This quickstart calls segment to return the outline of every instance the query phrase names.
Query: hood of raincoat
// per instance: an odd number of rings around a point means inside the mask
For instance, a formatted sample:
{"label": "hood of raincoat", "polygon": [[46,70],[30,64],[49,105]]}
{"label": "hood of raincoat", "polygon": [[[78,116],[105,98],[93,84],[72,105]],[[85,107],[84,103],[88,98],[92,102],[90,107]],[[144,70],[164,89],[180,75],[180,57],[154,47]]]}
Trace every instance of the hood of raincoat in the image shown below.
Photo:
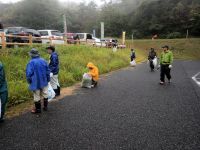
{"label": "hood of raincoat", "polygon": [[88,68],[93,68],[91,69],[90,69],[88,73],[93,77],[91,78],[95,81],[98,81],[99,77],[99,70],[98,69],[93,63],[89,62],[87,65]]}
{"label": "hood of raincoat", "polygon": [[88,68],[94,68],[96,66],[92,63],[90,61],[87,65]]}

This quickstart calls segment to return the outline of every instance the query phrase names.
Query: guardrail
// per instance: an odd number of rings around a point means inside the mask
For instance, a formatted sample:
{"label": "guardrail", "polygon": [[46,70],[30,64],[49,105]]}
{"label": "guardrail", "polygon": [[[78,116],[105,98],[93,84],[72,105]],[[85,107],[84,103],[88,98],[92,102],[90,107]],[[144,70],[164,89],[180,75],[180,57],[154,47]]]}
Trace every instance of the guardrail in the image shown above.
{"label": "guardrail", "polygon": [[[33,45],[33,41],[37,39],[40,39],[42,41],[42,40],[46,40],[50,41],[46,43],[53,45],[51,44],[57,44],[53,42],[56,41],[61,41],[65,42],[61,45],[69,45],[67,41],[68,41],[67,38],[63,37],[64,38],[49,38],[35,37],[31,35],[27,36],[10,35],[5,35],[5,33],[0,33],[0,41],[1,41],[0,45],[1,45],[3,49],[10,45],[17,45],[21,46],[22,45],[29,45],[29,46]],[[7,38],[20,38],[27,39],[27,42],[23,43],[13,42],[7,42]],[[79,40],[73,40],[73,42],[75,42],[79,44],[83,43],[88,44],[94,44],[90,41],[86,40],[87,41]],[[42,44],[44,43],[40,43]]]}

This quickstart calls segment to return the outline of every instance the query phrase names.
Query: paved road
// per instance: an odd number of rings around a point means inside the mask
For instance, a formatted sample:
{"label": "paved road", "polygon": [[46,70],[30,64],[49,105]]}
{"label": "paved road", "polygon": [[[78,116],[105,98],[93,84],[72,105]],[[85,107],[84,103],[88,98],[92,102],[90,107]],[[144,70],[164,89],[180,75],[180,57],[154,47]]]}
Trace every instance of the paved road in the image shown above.
{"label": "paved road", "polygon": [[170,85],[162,86],[158,85],[159,72],[150,73],[146,64],[138,65],[135,69],[131,68],[115,72],[108,76],[103,78],[98,88],[89,90],[85,89],[80,89],[76,95],[67,97],[58,102],[50,104],[50,111],[41,115],[40,119],[28,113],[8,121],[3,125],[0,126],[0,150],[91,150],[180,150],[200,150],[200,88],[190,79],[193,75],[200,71],[200,62],[190,61],[176,61],[174,65],[173,76],[173,83]]}

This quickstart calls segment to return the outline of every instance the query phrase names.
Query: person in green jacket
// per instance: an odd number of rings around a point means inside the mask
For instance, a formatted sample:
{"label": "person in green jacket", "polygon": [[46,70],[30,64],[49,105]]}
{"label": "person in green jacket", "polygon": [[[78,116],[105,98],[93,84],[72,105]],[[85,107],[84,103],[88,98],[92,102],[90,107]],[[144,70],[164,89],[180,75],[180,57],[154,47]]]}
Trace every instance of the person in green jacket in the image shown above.
{"label": "person in green jacket", "polygon": [[162,47],[163,51],[161,54],[160,61],[161,70],[160,77],[160,84],[163,85],[165,84],[165,75],[167,78],[169,83],[171,83],[171,71],[173,60],[173,53],[170,51],[168,46],[167,45]]}
{"label": "person in green jacket", "polygon": [[7,82],[6,80],[4,68],[2,63],[0,61],[0,94],[1,106],[1,110],[0,123],[4,122],[4,117],[6,106],[8,99],[8,93]]}

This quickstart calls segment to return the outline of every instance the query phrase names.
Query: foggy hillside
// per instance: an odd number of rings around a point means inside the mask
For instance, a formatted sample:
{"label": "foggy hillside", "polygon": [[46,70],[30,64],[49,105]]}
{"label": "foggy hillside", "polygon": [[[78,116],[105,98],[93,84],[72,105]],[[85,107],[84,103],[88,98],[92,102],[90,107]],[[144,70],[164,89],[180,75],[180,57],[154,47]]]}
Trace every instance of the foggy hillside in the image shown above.
{"label": "foggy hillside", "polygon": [[181,37],[185,36],[186,31],[189,30],[192,36],[200,36],[200,0],[118,0],[107,2],[100,6],[98,6],[94,1],[87,4],[83,3],[78,4],[73,2],[69,3],[60,3],[56,0],[43,0],[39,1],[33,0],[24,0],[22,1],[11,5],[0,4],[0,18],[5,26],[23,26],[36,29],[57,29],[63,31],[63,21],[62,14],[66,14],[68,28],[69,32],[92,32],[93,28],[97,30],[97,34],[99,34],[100,22],[104,20],[105,26],[106,36],[111,36],[120,37],[122,31],[127,31],[127,35],[131,36],[132,33],[137,38],[150,37],[155,34],[157,34],[161,37],[174,36]]}

